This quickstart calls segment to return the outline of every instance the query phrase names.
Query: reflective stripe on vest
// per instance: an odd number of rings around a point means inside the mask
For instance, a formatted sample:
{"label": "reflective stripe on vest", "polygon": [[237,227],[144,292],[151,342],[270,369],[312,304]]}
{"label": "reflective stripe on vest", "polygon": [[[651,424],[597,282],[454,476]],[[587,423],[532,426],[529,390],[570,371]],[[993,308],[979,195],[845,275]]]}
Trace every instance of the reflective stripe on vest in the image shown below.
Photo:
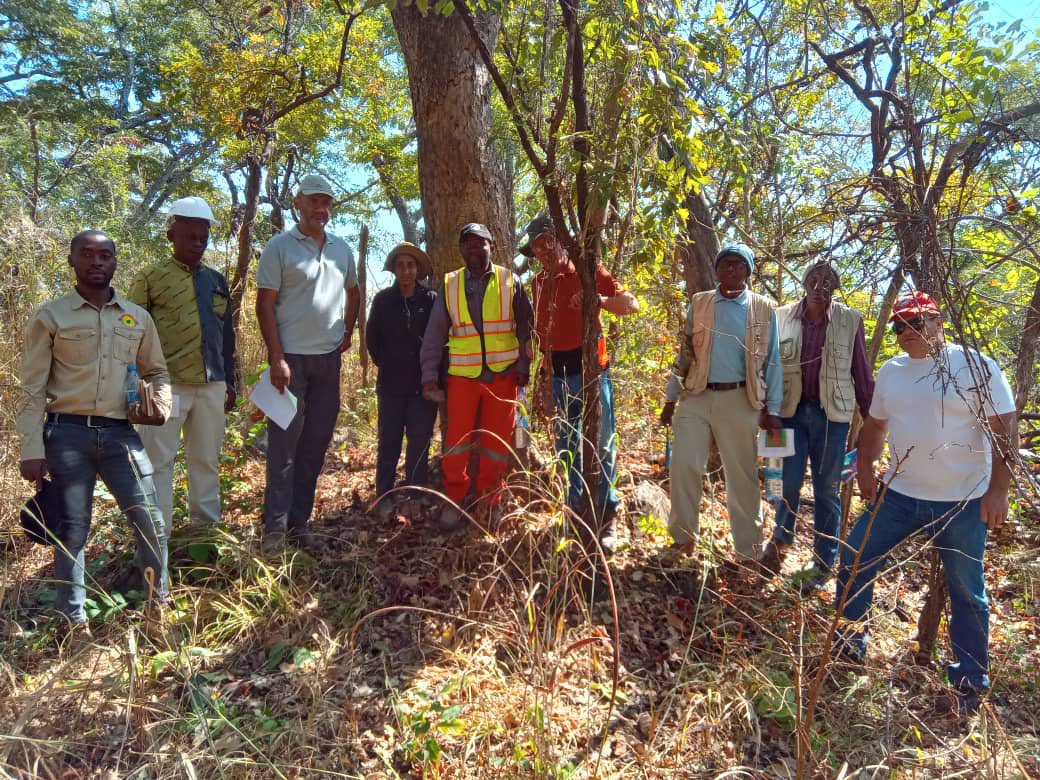
{"label": "reflective stripe on vest", "polygon": [[446,275],[444,285],[447,308],[451,322],[448,342],[450,375],[474,378],[479,376],[485,363],[492,372],[502,373],[519,358],[519,345],[515,331],[512,302],[515,279],[509,270],[492,264],[493,273],[490,278],[482,300],[483,333],[478,331],[470,315],[464,287],[464,268]]}

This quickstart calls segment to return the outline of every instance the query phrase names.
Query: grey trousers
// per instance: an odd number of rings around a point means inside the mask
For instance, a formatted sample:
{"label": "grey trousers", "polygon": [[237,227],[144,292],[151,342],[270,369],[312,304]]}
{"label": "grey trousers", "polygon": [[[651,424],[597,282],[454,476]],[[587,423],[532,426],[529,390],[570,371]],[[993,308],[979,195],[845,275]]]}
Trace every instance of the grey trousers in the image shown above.
{"label": "grey trousers", "polygon": [[696,539],[698,535],[702,482],[705,475],[712,438],[717,443],[725,475],[727,507],[734,548],[741,559],[759,558],[762,540],[762,521],[760,511],[760,492],[757,465],[757,435],[760,412],[752,408],[744,388],[722,391],[707,390],[696,395],[683,391],[673,419],[674,436],[670,472],[671,498],[672,502],[669,529],[674,539],[681,543]]}
{"label": "grey trousers", "polygon": [[291,374],[289,388],[299,400],[297,414],[286,431],[269,421],[266,472],[266,487],[263,516],[265,532],[284,532],[290,529],[301,530],[306,527],[313,508],[316,485],[337,420],[340,402],[340,376],[341,356],[338,350],[322,355],[285,355]]}

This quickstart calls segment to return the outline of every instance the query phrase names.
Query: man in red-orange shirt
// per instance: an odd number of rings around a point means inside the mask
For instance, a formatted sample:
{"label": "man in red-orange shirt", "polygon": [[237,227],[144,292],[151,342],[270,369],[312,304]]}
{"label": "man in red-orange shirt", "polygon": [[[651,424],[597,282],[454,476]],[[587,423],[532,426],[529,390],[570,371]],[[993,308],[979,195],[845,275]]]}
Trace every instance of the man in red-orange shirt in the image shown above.
{"label": "man in red-orange shirt", "polygon": [[[540,215],[530,222],[527,232],[529,241],[520,248],[520,253],[537,258],[543,268],[533,281],[536,330],[546,370],[551,372],[554,405],[559,411],[556,421],[557,450],[560,458],[568,465],[570,482],[569,503],[576,510],[580,510],[584,494],[581,457],[582,397],[583,292],[579,274],[557,237],[551,217]],[[598,455],[600,463],[600,494],[596,506],[601,543],[609,552],[616,544],[614,520],[619,502],[614,489],[616,478],[616,438],[612,379],[609,370],[609,360],[600,322],[598,353],[601,404]],[[638,312],[638,301],[618,283],[602,265],[596,265],[596,286],[600,307],[620,317]]]}

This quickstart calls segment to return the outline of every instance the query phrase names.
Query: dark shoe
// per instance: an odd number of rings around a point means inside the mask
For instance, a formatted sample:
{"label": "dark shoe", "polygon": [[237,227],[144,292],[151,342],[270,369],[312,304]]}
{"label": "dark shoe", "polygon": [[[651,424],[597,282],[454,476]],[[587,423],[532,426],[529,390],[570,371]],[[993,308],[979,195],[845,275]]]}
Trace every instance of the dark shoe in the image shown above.
{"label": "dark shoe", "polygon": [[760,562],[763,569],[770,575],[775,576],[780,573],[784,555],[780,545],[771,539],[767,544],[763,552]]}
{"label": "dark shoe", "polygon": [[982,698],[986,693],[977,689],[966,681],[962,680],[960,684],[954,687],[953,691],[956,697],[957,709],[959,714],[964,717],[969,717],[975,715],[981,707],[982,703]]}
{"label": "dark shoe", "polygon": [[63,627],[58,636],[59,652],[63,655],[70,658],[77,656],[93,645],[93,636],[87,622],[71,623]]}
{"label": "dark shoe", "polygon": [[800,596],[807,597],[816,594],[823,596],[829,588],[829,581],[833,574],[830,570],[817,566],[812,566],[793,575],[792,582],[797,588]]}
{"label": "dark shoe", "polygon": [[396,503],[392,496],[386,496],[379,501],[375,506],[373,512],[377,518],[385,522],[394,519],[397,512]]}
{"label": "dark shoe", "polygon": [[325,540],[311,532],[304,529],[290,529],[289,534],[289,541],[295,546],[313,556],[317,557],[323,555],[327,550],[327,545]]}
{"label": "dark shoe", "polygon": [[441,530],[447,532],[453,532],[457,530],[461,527],[463,519],[462,515],[459,509],[452,504],[446,504],[443,508],[439,516],[438,521]]}
{"label": "dark shoe", "polygon": [[284,532],[275,531],[273,532],[265,532],[261,544],[261,552],[265,555],[276,555],[281,553],[285,549],[286,536]]}

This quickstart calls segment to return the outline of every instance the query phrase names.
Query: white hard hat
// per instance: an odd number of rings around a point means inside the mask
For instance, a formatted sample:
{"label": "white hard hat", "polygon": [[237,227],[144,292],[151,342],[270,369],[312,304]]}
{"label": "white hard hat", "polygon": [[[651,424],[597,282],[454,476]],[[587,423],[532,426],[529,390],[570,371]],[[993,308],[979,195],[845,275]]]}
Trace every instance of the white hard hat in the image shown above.
{"label": "white hard hat", "polygon": [[208,220],[212,227],[220,224],[214,217],[211,208],[203,198],[196,196],[189,196],[177,200],[171,203],[166,212],[169,217],[182,217]]}

